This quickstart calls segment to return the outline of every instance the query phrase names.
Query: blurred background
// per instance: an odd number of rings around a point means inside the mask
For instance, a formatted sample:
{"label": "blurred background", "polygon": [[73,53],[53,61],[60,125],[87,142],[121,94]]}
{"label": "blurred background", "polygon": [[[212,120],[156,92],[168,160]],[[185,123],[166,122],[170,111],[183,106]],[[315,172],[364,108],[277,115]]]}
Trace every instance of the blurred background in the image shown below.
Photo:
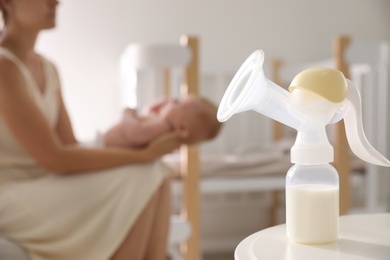
{"label": "blurred background", "polygon": [[[288,60],[301,60],[316,59],[331,56],[331,39],[337,34],[345,34],[357,39],[369,39],[390,41],[390,0],[333,0],[323,1],[301,0],[275,0],[271,1],[259,0],[199,0],[195,1],[185,0],[166,0],[162,1],[150,0],[66,0],[60,2],[57,27],[41,36],[38,43],[39,50],[51,58],[58,66],[63,82],[64,93],[77,134],[80,138],[87,139],[95,135],[96,129],[105,129],[114,120],[119,111],[118,92],[113,90],[119,88],[119,58],[127,44],[135,42],[176,42],[183,33],[198,36],[201,42],[201,68],[226,64],[238,67],[253,50],[263,49],[266,56],[266,62],[278,57]],[[88,107],[83,103],[88,99]]]}
{"label": "blurred background", "polygon": [[[214,68],[228,69],[230,73],[235,72],[246,58],[256,49],[262,49],[265,53],[265,71],[270,79],[271,60],[279,59],[291,61],[314,60],[328,58],[332,56],[332,40],[337,35],[348,35],[354,40],[390,42],[390,0],[331,0],[323,1],[301,0],[199,0],[195,1],[185,0],[62,0],[58,12],[57,28],[43,33],[38,41],[38,49],[57,65],[62,81],[65,101],[70,113],[76,135],[82,140],[88,141],[94,138],[97,131],[104,131],[119,118],[122,107],[120,72],[120,58],[127,45],[137,42],[148,43],[178,43],[180,36],[186,34],[198,37],[200,44],[200,66],[201,76]],[[249,192],[228,194],[202,194],[202,228],[201,241],[205,259],[232,259],[235,246],[248,235],[270,225],[270,208],[275,194],[268,192]],[[253,150],[253,143],[264,141],[269,138],[252,138],[242,132],[237,132],[237,142],[230,145],[236,152]],[[367,183],[364,178],[354,178],[353,207],[366,200],[365,187]],[[387,208],[381,208],[381,211],[390,211],[389,176],[382,179],[382,198]],[[263,125],[259,123],[253,131],[262,131],[265,136],[270,134],[270,125]],[[283,223],[283,204],[280,204],[276,223]],[[211,98],[218,103],[224,91]],[[245,157],[248,162],[257,156]],[[283,194],[276,194],[280,198],[283,203]],[[241,131],[247,131],[249,127],[244,126]],[[224,131],[234,131],[225,126]],[[288,149],[291,142],[283,146]],[[270,149],[266,154],[275,150]],[[226,87],[230,80],[226,80]]]}

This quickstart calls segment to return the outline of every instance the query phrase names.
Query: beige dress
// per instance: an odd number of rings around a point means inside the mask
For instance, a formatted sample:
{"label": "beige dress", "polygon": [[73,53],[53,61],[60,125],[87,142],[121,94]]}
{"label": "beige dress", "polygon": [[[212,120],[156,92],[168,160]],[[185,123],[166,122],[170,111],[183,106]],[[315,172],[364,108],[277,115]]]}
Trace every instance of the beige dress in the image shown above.
{"label": "beige dress", "polygon": [[[4,236],[19,243],[27,250],[32,260],[108,260],[126,236],[150,198],[160,184],[167,172],[167,168],[159,161],[152,163],[131,165],[104,170],[92,173],[83,173],[68,175],[57,175],[51,174],[40,168],[18,143],[7,128],[6,124],[0,116],[0,236]],[[57,94],[59,83],[53,65],[42,57],[46,80],[46,89],[44,93],[40,93],[32,76],[25,66],[14,55],[4,48],[0,48],[0,55],[14,61],[20,69],[27,83],[27,89],[40,107],[51,127],[55,127],[58,116],[58,105]]]}

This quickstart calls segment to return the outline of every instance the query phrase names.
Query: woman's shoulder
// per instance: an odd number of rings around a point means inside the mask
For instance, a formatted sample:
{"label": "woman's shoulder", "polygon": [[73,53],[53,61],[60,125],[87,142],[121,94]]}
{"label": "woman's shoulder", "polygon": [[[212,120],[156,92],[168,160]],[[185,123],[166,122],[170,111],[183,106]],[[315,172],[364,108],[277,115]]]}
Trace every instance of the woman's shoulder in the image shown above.
{"label": "woman's shoulder", "polygon": [[12,76],[16,75],[19,76],[23,69],[23,64],[16,55],[11,52],[11,51],[4,47],[0,46],[0,68],[1,74],[3,77]]}
{"label": "woman's shoulder", "polygon": [[19,77],[21,72],[20,70],[20,66],[15,61],[4,55],[1,55],[1,51],[0,54],[0,74],[3,76],[0,78],[4,79],[11,78],[16,76]]}
{"label": "woman's shoulder", "polygon": [[7,60],[5,61],[12,62],[18,64],[20,61],[14,53],[8,49],[2,46],[0,46],[0,56],[1,60]]}
{"label": "woman's shoulder", "polygon": [[15,89],[16,84],[17,85],[21,85],[24,80],[25,75],[24,74],[24,66],[22,62],[10,51],[9,50],[4,48],[5,47],[0,47],[0,88],[4,87],[8,88],[9,85],[13,85]]}

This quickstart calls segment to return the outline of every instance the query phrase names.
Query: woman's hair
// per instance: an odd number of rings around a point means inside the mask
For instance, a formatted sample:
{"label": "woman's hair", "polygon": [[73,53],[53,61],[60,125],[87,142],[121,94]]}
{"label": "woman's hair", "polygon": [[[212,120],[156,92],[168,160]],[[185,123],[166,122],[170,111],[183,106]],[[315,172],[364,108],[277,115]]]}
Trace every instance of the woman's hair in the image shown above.
{"label": "woman's hair", "polygon": [[6,23],[8,15],[7,11],[6,10],[0,2],[0,9],[2,24],[1,29],[3,28]]}

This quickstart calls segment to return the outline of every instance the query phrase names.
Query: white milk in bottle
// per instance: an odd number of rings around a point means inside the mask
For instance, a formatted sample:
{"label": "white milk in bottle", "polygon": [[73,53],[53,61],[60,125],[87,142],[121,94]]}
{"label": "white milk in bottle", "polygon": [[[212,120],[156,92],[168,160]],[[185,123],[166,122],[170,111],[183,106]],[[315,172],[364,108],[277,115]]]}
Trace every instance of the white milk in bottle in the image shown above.
{"label": "white milk in bottle", "polygon": [[294,242],[310,244],[323,244],[335,241],[338,237],[339,196],[339,188],[332,185],[314,184],[302,184],[298,185],[291,185],[286,191],[286,206],[286,215],[288,228],[288,235]]}
{"label": "white milk in bottle", "polygon": [[290,241],[306,244],[321,244],[332,243],[338,239],[339,199],[339,186],[338,175],[334,167],[329,164],[323,164],[319,165],[294,165],[289,171],[286,178],[286,225],[287,235]]}

